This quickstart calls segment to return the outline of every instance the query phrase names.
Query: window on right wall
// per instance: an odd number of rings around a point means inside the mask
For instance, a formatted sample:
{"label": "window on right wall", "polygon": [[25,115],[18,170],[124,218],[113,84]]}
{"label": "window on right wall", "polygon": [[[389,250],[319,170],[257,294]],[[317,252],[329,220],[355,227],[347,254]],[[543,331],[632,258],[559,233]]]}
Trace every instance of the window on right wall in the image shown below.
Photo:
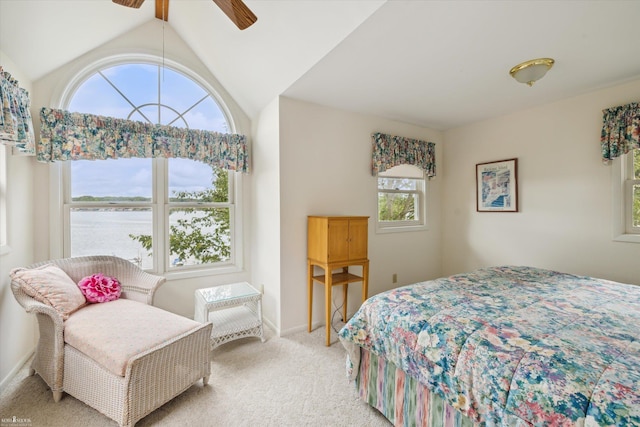
{"label": "window on right wall", "polygon": [[426,181],[424,171],[417,167],[410,165],[399,165],[377,174],[377,204],[378,208],[377,219],[377,232],[385,232],[412,231],[426,228]]}
{"label": "window on right wall", "polygon": [[613,241],[640,243],[640,149],[634,149],[612,161],[612,183],[613,205]]}
{"label": "window on right wall", "polygon": [[625,228],[626,233],[631,234],[640,234],[640,149],[636,149],[628,153],[624,161],[626,166],[624,186],[623,192],[624,196]]}

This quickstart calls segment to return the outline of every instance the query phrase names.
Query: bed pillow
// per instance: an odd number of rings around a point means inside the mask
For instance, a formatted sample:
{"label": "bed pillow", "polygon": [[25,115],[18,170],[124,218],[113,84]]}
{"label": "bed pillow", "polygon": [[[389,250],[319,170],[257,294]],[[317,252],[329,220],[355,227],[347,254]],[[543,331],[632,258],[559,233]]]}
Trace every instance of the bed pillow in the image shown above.
{"label": "bed pillow", "polygon": [[117,300],[121,294],[121,284],[116,278],[103,275],[102,273],[95,274],[85,277],[77,284],[79,288],[84,295],[87,301],[91,303],[102,303]]}
{"label": "bed pillow", "polygon": [[54,308],[65,321],[73,311],[74,312],[86,304],[86,299],[76,284],[62,269],[55,265],[51,264],[46,264],[32,269],[22,268],[13,269],[10,273],[11,279],[18,282],[22,290],[28,295],[40,302],[48,305]]}

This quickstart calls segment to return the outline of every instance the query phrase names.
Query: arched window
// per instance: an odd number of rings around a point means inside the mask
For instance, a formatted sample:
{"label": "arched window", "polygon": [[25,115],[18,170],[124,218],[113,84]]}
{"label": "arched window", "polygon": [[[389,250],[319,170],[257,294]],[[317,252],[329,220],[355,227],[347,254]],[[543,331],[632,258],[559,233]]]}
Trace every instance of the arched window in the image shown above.
{"label": "arched window", "polygon": [[[101,254],[115,255],[134,261],[144,268],[161,273],[208,268],[227,267],[237,265],[240,252],[235,236],[241,215],[236,218],[236,203],[239,196],[235,185],[237,174],[193,160],[177,158],[133,158],[88,161],[84,160],[64,162],[64,256],[77,256]],[[72,83],[62,106],[66,110],[179,127],[228,133],[234,130],[218,100],[198,77],[162,64],[139,61],[105,65],[82,76]]]}

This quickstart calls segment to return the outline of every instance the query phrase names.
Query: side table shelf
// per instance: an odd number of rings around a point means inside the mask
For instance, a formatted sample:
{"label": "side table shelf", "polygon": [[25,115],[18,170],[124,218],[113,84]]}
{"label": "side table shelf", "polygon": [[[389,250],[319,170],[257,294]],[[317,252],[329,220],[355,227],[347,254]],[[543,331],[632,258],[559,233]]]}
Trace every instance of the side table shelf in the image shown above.
{"label": "side table shelf", "polygon": [[[340,285],[348,283],[359,282],[363,282],[363,277],[351,273],[345,272],[341,272],[339,273],[333,273],[331,281],[333,285]],[[317,281],[325,285],[326,281],[325,275],[316,275],[318,276],[313,276],[313,280]]]}
{"label": "side table shelf", "polygon": [[262,321],[258,313],[247,305],[239,306],[216,310],[209,313],[209,321],[213,322],[213,327],[211,339],[213,348],[232,340],[245,337],[256,336],[262,338]]}

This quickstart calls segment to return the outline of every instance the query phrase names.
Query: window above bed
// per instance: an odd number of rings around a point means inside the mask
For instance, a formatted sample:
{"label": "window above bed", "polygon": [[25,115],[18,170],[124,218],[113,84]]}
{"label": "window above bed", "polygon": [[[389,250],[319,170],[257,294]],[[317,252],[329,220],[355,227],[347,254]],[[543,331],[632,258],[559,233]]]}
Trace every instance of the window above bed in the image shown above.
{"label": "window above bed", "polygon": [[426,229],[426,210],[427,180],[436,176],[435,150],[435,143],[377,132],[371,135],[372,141],[372,174],[377,177],[377,201],[378,211],[376,217],[376,231],[380,233],[406,231],[413,231]]}
{"label": "window above bed", "polygon": [[624,192],[626,224],[626,233],[640,234],[640,149],[636,149],[627,154],[626,165],[626,175]]}
{"label": "window above bed", "polygon": [[640,149],[634,149],[616,159],[613,163],[612,176],[613,210],[614,214],[613,235],[614,240],[618,241],[640,243]]}
{"label": "window above bed", "polygon": [[603,110],[603,124],[601,134],[601,149],[603,163],[612,165],[613,233],[613,240],[618,241],[640,243],[640,103],[636,102]]}
{"label": "window above bed", "polygon": [[377,180],[378,207],[377,222],[377,232],[383,232],[412,231],[426,228],[426,183],[424,171],[414,166],[408,165],[399,165],[378,173]]}

